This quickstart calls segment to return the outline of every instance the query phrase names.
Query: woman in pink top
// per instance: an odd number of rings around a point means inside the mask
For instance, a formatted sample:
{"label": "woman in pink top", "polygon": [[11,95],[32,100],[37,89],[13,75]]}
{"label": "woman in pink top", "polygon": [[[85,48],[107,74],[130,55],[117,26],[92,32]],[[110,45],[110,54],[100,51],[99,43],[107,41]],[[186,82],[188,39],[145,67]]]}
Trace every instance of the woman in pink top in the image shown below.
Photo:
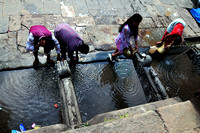
{"label": "woman in pink top", "polygon": [[[138,27],[141,21],[142,21],[142,17],[141,15],[136,13],[131,17],[124,23],[120,26],[119,30],[119,34],[115,40],[116,45],[117,47],[115,51],[112,55],[110,54],[109,53],[109,57],[111,61],[116,60],[116,57],[123,54],[124,55],[130,58],[133,54],[133,50],[134,51],[130,43],[130,39],[132,35],[133,36],[135,41],[135,47],[138,52]],[[128,54],[128,52],[130,49],[130,54]]]}
{"label": "woman in pink top", "polygon": [[27,39],[27,41],[26,50],[29,51],[33,52],[35,59],[33,63],[34,68],[38,68],[37,67],[39,63],[38,53],[39,47],[43,47],[44,48],[44,52],[47,56],[47,63],[48,63],[53,66],[54,66],[54,61],[50,58],[50,54],[52,49],[56,48],[57,56],[57,60],[60,60],[60,46],[57,40],[45,26],[41,25],[35,25],[31,27],[29,31],[29,35]]}

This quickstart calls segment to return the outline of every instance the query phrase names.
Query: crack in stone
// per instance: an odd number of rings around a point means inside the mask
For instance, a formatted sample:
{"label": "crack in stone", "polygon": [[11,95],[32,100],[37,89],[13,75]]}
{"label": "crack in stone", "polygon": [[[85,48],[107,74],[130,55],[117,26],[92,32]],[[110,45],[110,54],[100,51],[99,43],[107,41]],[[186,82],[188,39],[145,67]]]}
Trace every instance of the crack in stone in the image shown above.
{"label": "crack in stone", "polygon": [[164,120],[162,119],[161,114],[157,111],[159,110],[155,110],[155,111],[158,115],[162,121],[164,126],[164,128],[168,133],[169,131],[166,125],[165,124]]}

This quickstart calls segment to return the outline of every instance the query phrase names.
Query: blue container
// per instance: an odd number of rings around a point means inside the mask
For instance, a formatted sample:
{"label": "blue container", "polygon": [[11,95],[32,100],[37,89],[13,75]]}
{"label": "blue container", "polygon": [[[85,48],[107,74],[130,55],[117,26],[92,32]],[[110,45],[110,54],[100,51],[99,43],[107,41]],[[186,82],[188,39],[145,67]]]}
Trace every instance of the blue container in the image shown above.
{"label": "blue container", "polygon": [[21,123],[19,127],[21,132],[22,132],[26,131],[24,125],[22,124]]}
{"label": "blue container", "polygon": [[20,133],[20,131],[14,130],[12,130],[12,133]]}

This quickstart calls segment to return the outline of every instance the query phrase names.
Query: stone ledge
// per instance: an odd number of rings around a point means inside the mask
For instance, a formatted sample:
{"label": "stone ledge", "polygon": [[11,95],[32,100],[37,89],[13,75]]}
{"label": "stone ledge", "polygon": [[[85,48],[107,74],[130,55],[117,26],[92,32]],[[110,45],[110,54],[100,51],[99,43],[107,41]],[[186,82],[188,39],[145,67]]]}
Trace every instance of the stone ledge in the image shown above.
{"label": "stone ledge", "polygon": [[186,101],[186,102],[179,103],[177,104],[164,107],[159,108],[158,111],[158,112],[161,116],[161,117],[169,132],[174,132],[178,133],[179,132],[181,133],[188,130],[198,128],[200,124],[200,115],[195,109],[190,101]]}
{"label": "stone ledge", "polygon": [[42,127],[38,129],[28,130],[23,133],[59,133],[63,131],[65,131],[69,128],[65,125],[63,124],[57,124],[55,125],[54,125]]}
{"label": "stone ledge", "polygon": [[129,133],[134,132],[150,132],[161,133],[166,132],[164,125],[158,114],[154,111],[149,111],[147,112],[139,115],[131,116],[126,118],[122,118],[114,121],[110,121],[108,122],[102,123],[95,125],[81,128],[72,130],[69,130],[62,133],[80,133],[84,132],[91,133],[103,133],[101,132],[110,133],[120,133],[125,132]]}
{"label": "stone ledge", "polygon": [[114,111],[101,114],[95,116],[95,117],[88,121],[88,124],[91,125],[92,125],[107,121],[119,119],[122,117],[128,117],[144,113],[149,111],[159,109],[157,108],[162,107],[174,104],[181,102],[181,99],[178,97],[174,97],[176,98],[172,98],[160,101],[149,103],[142,105],[131,107],[124,109]]}

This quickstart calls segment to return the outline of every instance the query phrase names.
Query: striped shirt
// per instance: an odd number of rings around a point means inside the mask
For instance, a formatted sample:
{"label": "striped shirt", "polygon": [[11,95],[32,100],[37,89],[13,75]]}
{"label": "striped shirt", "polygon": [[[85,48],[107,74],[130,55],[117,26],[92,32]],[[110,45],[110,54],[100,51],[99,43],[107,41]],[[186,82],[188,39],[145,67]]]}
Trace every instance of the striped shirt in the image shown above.
{"label": "striped shirt", "polygon": [[83,39],[78,35],[76,31],[67,24],[59,24],[56,28],[54,32],[55,37],[57,38],[61,46],[62,45],[66,45],[66,49],[68,53],[69,58],[70,57],[74,57],[73,56],[74,51],[76,51],[78,47],[78,46],[82,45],[83,41]]}

